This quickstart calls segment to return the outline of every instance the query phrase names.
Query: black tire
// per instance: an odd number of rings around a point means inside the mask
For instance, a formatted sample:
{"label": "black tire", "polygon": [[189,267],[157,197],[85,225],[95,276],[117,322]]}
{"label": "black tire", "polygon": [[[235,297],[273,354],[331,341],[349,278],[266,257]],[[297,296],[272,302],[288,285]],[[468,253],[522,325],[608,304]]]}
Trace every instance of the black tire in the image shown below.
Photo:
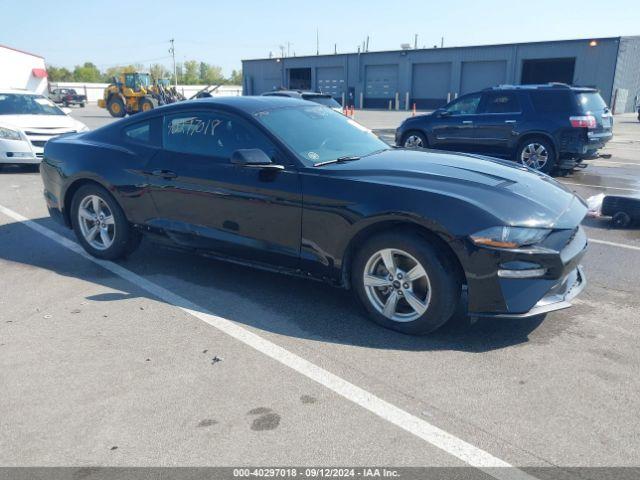
{"label": "black tire", "polygon": [[[555,168],[557,163],[557,153],[552,143],[547,139],[543,137],[529,137],[520,143],[515,156],[514,160],[520,164],[524,165],[549,175]],[[548,154],[546,162],[539,168],[534,168],[534,166],[527,165],[523,159],[523,152],[531,145],[541,145]]]}
{"label": "black tire", "polygon": [[65,100],[64,102],[63,100],[63,106],[67,108],[69,107],[69,103]]}
{"label": "black tire", "polygon": [[615,227],[620,228],[627,228],[631,224],[632,220],[630,216],[625,212],[620,211],[614,214],[612,218],[612,222]]}
{"label": "black tire", "polygon": [[126,111],[124,101],[120,97],[116,96],[112,96],[109,100],[107,104],[107,109],[111,115],[113,117],[117,118],[121,118],[126,116]]}
{"label": "black tire", "polygon": [[[403,135],[402,141],[400,146],[406,148],[428,148],[428,140],[426,136],[422,132],[416,131],[409,131]],[[414,138],[422,145],[416,145],[410,146],[406,145],[412,140],[410,139]]]}
{"label": "black tire", "polygon": [[81,108],[85,108],[86,104],[85,102],[81,102],[80,105]]}
{"label": "black tire", "polygon": [[[430,333],[445,324],[452,316],[460,300],[461,292],[461,283],[449,254],[442,251],[425,237],[413,232],[390,233],[390,232],[377,235],[368,240],[357,252],[353,261],[351,273],[351,284],[359,301],[373,321],[387,328],[407,334],[418,335]],[[364,284],[364,277],[368,262],[380,251],[385,249],[393,249],[408,253],[421,264],[425,271],[430,285],[430,299],[427,304],[426,311],[419,317],[409,321],[396,321],[382,314],[370,299]],[[399,305],[404,301],[400,298]]]}
{"label": "black tire", "polygon": [[[72,200],[70,214],[72,226],[78,240],[85,250],[93,256],[103,259],[112,260],[123,258],[134,252],[141,240],[141,234],[130,225],[122,209],[117,202],[105,188],[95,184],[88,184],[79,188],[75,193]],[[99,197],[106,203],[114,218],[115,234],[112,245],[108,248],[103,250],[96,249],[90,245],[83,235],[81,230],[78,211],[83,199],[91,195]]]}
{"label": "black tire", "polygon": [[145,112],[153,109],[157,107],[158,105],[156,101],[150,97],[142,97],[139,102],[139,105],[138,112]]}

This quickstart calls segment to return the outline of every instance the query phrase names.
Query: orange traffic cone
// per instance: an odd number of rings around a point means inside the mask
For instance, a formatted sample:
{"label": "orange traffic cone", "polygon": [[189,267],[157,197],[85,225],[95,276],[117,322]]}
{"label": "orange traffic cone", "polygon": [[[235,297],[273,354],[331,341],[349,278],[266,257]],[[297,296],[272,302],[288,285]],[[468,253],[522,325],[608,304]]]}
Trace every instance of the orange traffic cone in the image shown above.
{"label": "orange traffic cone", "polygon": [[416,116],[416,103],[413,103],[412,116]]}

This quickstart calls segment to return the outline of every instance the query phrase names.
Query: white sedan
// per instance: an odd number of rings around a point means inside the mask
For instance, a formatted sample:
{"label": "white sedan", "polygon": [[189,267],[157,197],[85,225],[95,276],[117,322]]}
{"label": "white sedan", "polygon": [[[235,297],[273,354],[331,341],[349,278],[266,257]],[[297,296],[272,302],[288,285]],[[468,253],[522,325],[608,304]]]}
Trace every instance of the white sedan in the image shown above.
{"label": "white sedan", "polygon": [[52,101],[45,97],[31,92],[18,90],[0,90],[0,164],[39,164],[42,158],[45,143],[50,139],[63,134],[87,131],[87,126],[67,115],[67,111],[56,106]]}

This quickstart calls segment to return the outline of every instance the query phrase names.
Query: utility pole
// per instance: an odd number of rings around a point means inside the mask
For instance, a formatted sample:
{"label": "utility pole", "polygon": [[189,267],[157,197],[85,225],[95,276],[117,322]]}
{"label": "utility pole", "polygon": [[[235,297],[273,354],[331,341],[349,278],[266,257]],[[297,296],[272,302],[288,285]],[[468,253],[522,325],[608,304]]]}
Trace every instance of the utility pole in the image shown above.
{"label": "utility pole", "polygon": [[441,48],[445,47],[444,46],[444,37],[441,37]]}
{"label": "utility pole", "polygon": [[367,36],[366,39],[366,52],[370,51],[369,50],[369,36]]}
{"label": "utility pole", "polygon": [[319,30],[317,27],[316,32],[316,55],[319,55]]}
{"label": "utility pole", "polygon": [[414,39],[414,49],[418,49],[418,34],[415,34]]}
{"label": "utility pole", "polygon": [[175,56],[174,39],[170,39],[170,44],[169,53],[171,53],[173,61],[174,85],[177,89],[177,74]]}

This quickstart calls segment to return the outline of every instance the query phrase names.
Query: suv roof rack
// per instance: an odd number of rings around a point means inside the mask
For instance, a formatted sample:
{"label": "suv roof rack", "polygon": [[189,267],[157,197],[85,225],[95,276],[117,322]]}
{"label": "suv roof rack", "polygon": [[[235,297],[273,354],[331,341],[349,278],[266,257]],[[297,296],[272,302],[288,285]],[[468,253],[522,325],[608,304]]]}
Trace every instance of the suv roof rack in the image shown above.
{"label": "suv roof rack", "polygon": [[485,88],[483,91],[499,90],[504,89],[527,89],[550,88],[562,88],[571,89],[575,87],[561,82],[551,82],[544,84],[522,84],[518,85],[508,84],[501,84],[496,86]]}

